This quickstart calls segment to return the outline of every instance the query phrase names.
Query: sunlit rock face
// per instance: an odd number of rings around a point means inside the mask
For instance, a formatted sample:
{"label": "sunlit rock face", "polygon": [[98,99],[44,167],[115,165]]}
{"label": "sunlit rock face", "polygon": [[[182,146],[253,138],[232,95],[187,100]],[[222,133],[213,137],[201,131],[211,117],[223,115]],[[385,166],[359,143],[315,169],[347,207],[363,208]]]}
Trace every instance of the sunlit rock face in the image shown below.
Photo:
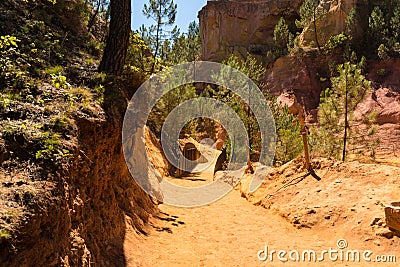
{"label": "sunlit rock face", "polygon": [[[274,28],[280,17],[284,17],[291,28],[295,32],[295,20],[299,18],[299,10],[304,0],[237,0],[227,1],[208,1],[206,6],[199,13],[200,29],[203,45],[202,60],[221,61],[233,53],[244,58],[249,53],[265,63],[269,62],[267,53],[274,45],[273,36]],[[326,43],[330,36],[339,34],[346,31],[346,20],[352,9],[357,10],[356,24],[352,33],[354,42],[362,42],[368,25],[368,17],[374,5],[381,5],[383,1],[373,0],[321,0],[318,8],[326,13],[316,20],[318,37],[318,41],[322,45]],[[305,28],[299,37],[299,44],[304,47],[312,46],[316,47],[313,23],[311,26]]]}
{"label": "sunlit rock face", "polygon": [[248,52],[255,56],[261,60],[266,61],[267,53],[273,45],[273,34],[275,25],[279,22],[280,17],[284,17],[287,21],[293,23],[298,16],[298,12],[303,0],[249,0],[245,1],[241,0],[233,1],[208,1],[206,6],[199,12],[200,29],[203,46],[202,56],[203,60],[216,61],[221,61],[231,54],[235,54],[239,56],[245,57]]}

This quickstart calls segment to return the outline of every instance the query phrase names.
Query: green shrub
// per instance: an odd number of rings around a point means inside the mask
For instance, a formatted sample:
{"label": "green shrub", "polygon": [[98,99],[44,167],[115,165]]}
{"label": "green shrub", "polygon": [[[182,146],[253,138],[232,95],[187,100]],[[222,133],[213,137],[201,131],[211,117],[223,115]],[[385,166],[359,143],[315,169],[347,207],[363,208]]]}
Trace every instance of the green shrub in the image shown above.
{"label": "green shrub", "polygon": [[387,74],[386,69],[382,68],[380,69],[378,69],[376,73],[377,73],[378,76],[385,76]]}
{"label": "green shrub", "polygon": [[65,72],[64,71],[64,70],[62,66],[58,66],[58,65],[56,66],[47,68],[44,72],[48,75],[50,76],[55,75],[59,75]]}
{"label": "green shrub", "polygon": [[67,94],[70,107],[75,107],[75,106],[77,103],[84,107],[88,106],[89,104],[93,99],[93,95],[90,91],[89,89],[81,87],[73,87],[68,90]]}
{"label": "green shrub", "polygon": [[6,239],[10,239],[11,237],[11,236],[8,230],[7,230],[3,228],[1,228],[0,231],[0,240]]}
{"label": "green shrub", "polygon": [[330,36],[328,41],[325,45],[325,49],[330,50],[330,51],[334,50],[339,47],[343,46],[348,40],[348,37],[343,33],[341,33],[337,35]]}
{"label": "green shrub", "polygon": [[51,74],[51,77],[52,85],[56,87],[57,88],[61,88],[65,89],[68,88],[69,85],[66,80],[67,80],[66,76],[62,75],[60,74],[62,73],[57,73],[59,74]]}
{"label": "green shrub", "polygon": [[36,153],[35,155],[36,159],[40,159],[49,160],[56,163],[63,159],[68,158],[72,156],[72,154],[70,154],[69,150],[63,148],[61,142],[59,134],[54,133],[47,131],[41,134],[39,141],[40,148]]}
{"label": "green shrub", "polygon": [[383,44],[381,44],[378,48],[377,53],[378,57],[383,60],[385,60],[389,59],[389,49]]}

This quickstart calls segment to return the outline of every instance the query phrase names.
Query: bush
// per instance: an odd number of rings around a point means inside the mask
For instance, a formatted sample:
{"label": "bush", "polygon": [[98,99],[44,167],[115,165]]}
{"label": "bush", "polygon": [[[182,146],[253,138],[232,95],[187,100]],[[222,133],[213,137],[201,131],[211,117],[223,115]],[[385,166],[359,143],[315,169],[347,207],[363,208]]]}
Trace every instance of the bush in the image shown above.
{"label": "bush", "polygon": [[378,57],[383,60],[385,60],[389,59],[389,49],[383,44],[381,44],[378,48],[377,53]]}
{"label": "bush", "polygon": [[325,45],[325,49],[330,50],[330,51],[334,50],[339,47],[343,46],[348,40],[348,37],[343,33],[341,33],[337,35],[330,36],[328,41]]}

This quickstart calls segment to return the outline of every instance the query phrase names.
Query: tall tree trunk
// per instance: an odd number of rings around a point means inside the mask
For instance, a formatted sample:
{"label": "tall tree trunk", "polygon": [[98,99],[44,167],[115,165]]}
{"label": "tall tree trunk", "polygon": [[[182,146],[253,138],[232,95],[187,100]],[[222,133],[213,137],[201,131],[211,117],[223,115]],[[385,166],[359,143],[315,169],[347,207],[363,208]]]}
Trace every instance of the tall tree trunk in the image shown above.
{"label": "tall tree trunk", "polygon": [[92,15],[89,21],[87,26],[89,34],[91,32],[91,28],[93,27],[96,20],[96,18],[100,11],[101,1],[99,0],[97,1],[97,5],[96,9]]}
{"label": "tall tree trunk", "polygon": [[348,74],[346,69],[345,91],[345,126],[343,140],[343,148],[342,161],[345,161],[346,155],[347,136],[348,126],[348,87],[347,76]]}
{"label": "tall tree trunk", "polygon": [[104,72],[110,75],[121,75],[122,73],[126,58],[130,35],[131,27],[131,0],[111,0],[110,5],[111,10],[110,17],[110,21],[109,34],[107,40],[105,49],[102,60],[99,67],[99,71]]}
{"label": "tall tree trunk", "polygon": [[153,57],[153,61],[151,70],[151,74],[153,74],[155,71],[156,61],[158,54],[160,38],[159,33],[160,35],[160,23],[158,23],[156,33],[156,45]]}
{"label": "tall tree trunk", "polygon": [[[160,16],[158,16],[157,26],[156,31],[156,45],[153,57],[153,62],[151,70],[151,73],[152,75],[155,71],[156,61],[158,54],[160,43],[160,30],[162,22]],[[159,14],[163,13],[162,12],[162,7],[160,3],[159,8]]]}

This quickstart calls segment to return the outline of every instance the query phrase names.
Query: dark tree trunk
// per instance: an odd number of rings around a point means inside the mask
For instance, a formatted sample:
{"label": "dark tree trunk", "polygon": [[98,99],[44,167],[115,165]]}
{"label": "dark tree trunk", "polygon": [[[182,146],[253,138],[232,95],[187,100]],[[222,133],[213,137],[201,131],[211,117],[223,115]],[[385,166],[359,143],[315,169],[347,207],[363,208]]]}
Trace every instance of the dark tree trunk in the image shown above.
{"label": "dark tree trunk", "polygon": [[99,71],[104,72],[110,75],[121,75],[125,62],[128,47],[131,28],[131,0],[111,0],[110,5],[111,12],[110,15],[110,23],[109,32],[102,60],[99,67]]}
{"label": "dark tree trunk", "polygon": [[344,133],[343,138],[343,146],[342,161],[344,162],[346,158],[347,138],[348,130],[349,126],[348,119],[348,84],[347,75],[348,77],[347,69],[345,75],[346,75],[345,86],[345,125]]}
{"label": "dark tree trunk", "polygon": [[[155,51],[153,57],[153,62],[151,70],[151,74],[155,73],[156,59],[157,59],[160,43],[160,28],[162,23],[161,18],[160,16],[158,19],[156,33],[156,46]],[[160,15],[162,12],[162,7],[160,3],[159,10]]]}
{"label": "dark tree trunk", "polygon": [[92,15],[88,23],[88,26],[87,26],[89,34],[91,32],[91,28],[93,27],[96,20],[97,15],[99,14],[100,10],[101,3],[100,0],[97,1],[97,6],[95,11]]}

